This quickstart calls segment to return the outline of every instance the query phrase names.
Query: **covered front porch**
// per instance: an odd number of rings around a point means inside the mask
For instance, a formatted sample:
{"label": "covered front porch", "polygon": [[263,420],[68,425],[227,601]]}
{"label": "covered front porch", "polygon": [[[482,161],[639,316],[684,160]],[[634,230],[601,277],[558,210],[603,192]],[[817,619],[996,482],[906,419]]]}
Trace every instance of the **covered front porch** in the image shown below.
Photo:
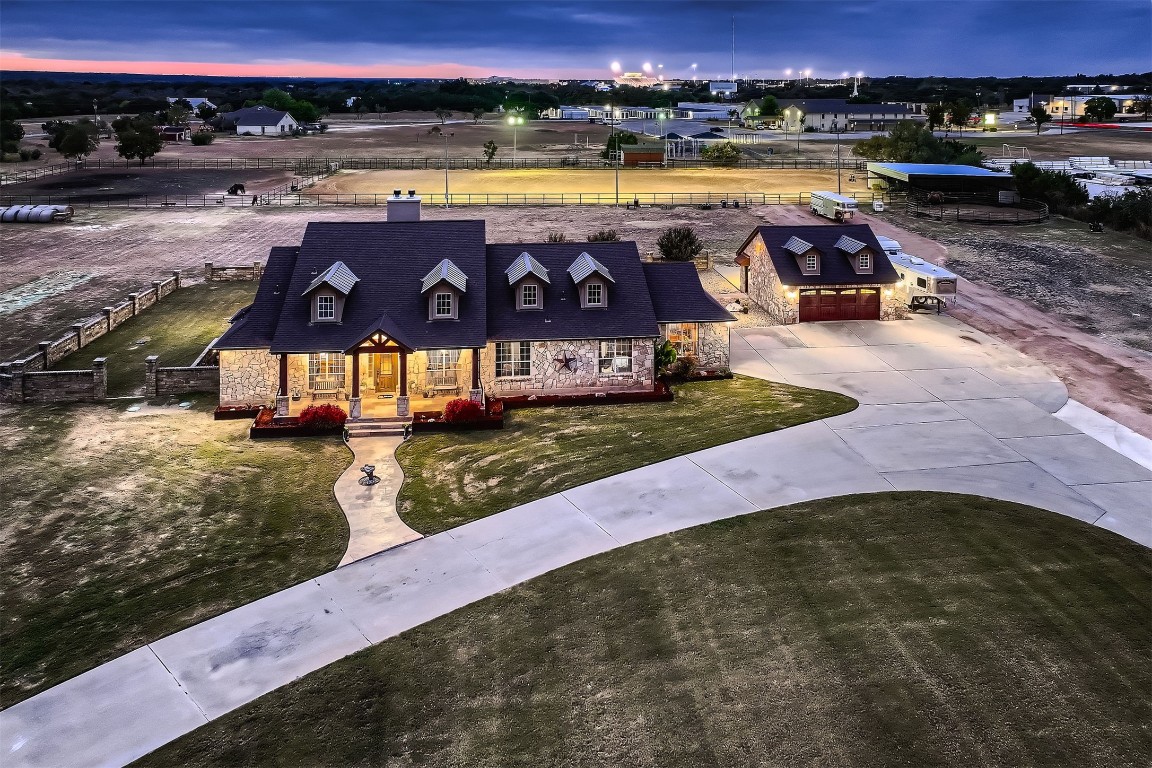
{"label": "covered front porch", "polygon": [[414,350],[378,330],[347,351],[279,355],[278,415],[295,416],[311,405],[327,402],[335,404],[346,410],[351,420],[374,418],[406,418],[419,411],[441,411],[453,398],[481,398],[479,349],[448,349]]}

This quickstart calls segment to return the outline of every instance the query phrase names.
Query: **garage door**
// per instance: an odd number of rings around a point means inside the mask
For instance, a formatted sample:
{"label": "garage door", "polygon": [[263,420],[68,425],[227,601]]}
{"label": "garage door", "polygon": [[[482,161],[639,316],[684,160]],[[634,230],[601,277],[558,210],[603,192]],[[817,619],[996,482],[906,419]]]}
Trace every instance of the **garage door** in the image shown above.
{"label": "garage door", "polygon": [[874,288],[860,288],[858,289],[805,289],[800,292],[800,322],[848,320],[880,319],[880,299],[879,290]]}

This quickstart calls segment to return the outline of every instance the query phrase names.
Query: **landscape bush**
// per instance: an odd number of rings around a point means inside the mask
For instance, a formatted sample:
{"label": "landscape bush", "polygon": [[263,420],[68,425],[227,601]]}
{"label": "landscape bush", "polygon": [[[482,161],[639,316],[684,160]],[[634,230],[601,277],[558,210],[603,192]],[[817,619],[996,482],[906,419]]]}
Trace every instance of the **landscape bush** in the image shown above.
{"label": "landscape bush", "polygon": [[735,165],[740,159],[742,152],[741,148],[737,145],[731,142],[725,142],[706,147],[702,150],[700,155],[703,160],[711,161],[721,165]]}
{"label": "landscape bush", "polygon": [[190,141],[194,146],[204,146],[212,144],[215,139],[215,134],[210,132],[203,131],[192,134]]}
{"label": "landscape bush", "polygon": [[546,241],[549,243],[564,243],[569,242],[565,234],[561,232],[549,232]]}
{"label": "landscape bush", "polygon": [[619,233],[614,229],[610,229],[606,230],[601,230],[588,236],[588,242],[616,242],[620,241]]}
{"label": "landscape bush", "polygon": [[299,424],[304,427],[314,429],[328,429],[342,427],[347,419],[347,414],[338,406],[332,404],[310,405],[302,411],[299,420]]}
{"label": "landscape bush", "polygon": [[443,412],[444,421],[448,423],[463,423],[479,420],[484,413],[479,403],[468,399],[457,398],[447,402]]}
{"label": "landscape bush", "polygon": [[672,261],[691,261],[703,251],[704,246],[695,232],[691,227],[673,227],[663,232],[657,242],[657,246],[663,258]]}

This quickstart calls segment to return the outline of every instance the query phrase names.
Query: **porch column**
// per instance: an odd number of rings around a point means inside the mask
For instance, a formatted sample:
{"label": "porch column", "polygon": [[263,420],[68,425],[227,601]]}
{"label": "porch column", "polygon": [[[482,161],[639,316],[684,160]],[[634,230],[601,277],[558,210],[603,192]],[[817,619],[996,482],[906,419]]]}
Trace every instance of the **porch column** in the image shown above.
{"label": "porch column", "polygon": [[349,400],[349,418],[356,419],[361,418],[360,376],[360,354],[359,350],[354,350],[352,356],[352,377],[351,396]]}
{"label": "porch column", "polygon": [[469,395],[469,399],[479,403],[483,403],[483,391],[480,384],[480,348],[474,348],[472,351],[471,370],[472,376],[471,389]]}
{"label": "porch column", "polygon": [[275,416],[288,416],[289,412],[288,355],[282,353],[279,357],[279,386],[275,404],[276,408]]}
{"label": "porch column", "polygon": [[410,415],[410,403],[408,393],[407,366],[407,352],[401,348],[398,356],[399,360],[400,393],[397,399],[397,416],[406,417]]}

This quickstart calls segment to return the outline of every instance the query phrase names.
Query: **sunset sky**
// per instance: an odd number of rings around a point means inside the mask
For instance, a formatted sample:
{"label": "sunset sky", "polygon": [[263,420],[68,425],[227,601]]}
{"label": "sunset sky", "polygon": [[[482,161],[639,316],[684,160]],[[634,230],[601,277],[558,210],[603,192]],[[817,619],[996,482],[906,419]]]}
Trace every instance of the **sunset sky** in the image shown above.
{"label": "sunset sky", "polygon": [[610,77],[610,62],[619,61],[625,71],[639,71],[646,61],[669,79],[693,76],[711,79],[730,75],[731,23],[736,22],[736,70],[741,76],[780,77],[784,69],[812,69],[815,76],[839,77],[844,70],[875,75],[1011,76],[1145,72],[1152,69],[1152,3],[1145,0],[852,0],[842,3],[776,1],[530,2],[352,0],[199,0],[189,3],[89,0],[0,0],[0,65],[1,69],[223,75],[326,77],[440,77],[504,75],[532,77]]}

